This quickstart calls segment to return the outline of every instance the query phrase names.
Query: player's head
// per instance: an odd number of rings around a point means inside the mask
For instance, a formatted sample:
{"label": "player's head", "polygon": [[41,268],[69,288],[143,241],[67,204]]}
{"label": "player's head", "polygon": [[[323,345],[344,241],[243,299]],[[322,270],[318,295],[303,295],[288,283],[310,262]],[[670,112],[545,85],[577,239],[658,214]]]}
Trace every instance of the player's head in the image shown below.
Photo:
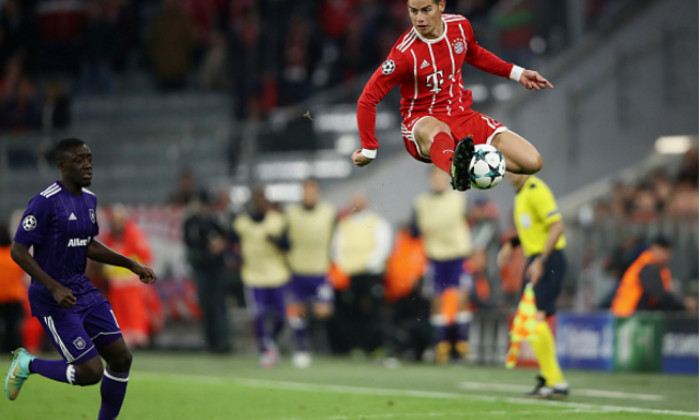
{"label": "player's head", "polygon": [[422,36],[430,39],[439,37],[444,30],[441,16],[445,8],[445,0],[407,0],[409,15],[413,25],[417,32]]}
{"label": "player's head", "polygon": [[430,174],[430,183],[432,190],[436,193],[440,194],[447,190],[450,183],[450,179],[449,175],[437,167],[432,167]]}
{"label": "player's head", "polygon": [[54,154],[59,170],[61,171],[64,183],[69,183],[79,188],[91,185],[92,175],[92,153],[90,149],[84,141],[77,138],[68,138],[60,141],[54,150]]}
{"label": "player's head", "polygon": [[363,211],[367,206],[367,196],[362,192],[355,192],[351,198],[351,212],[356,213]]}
{"label": "player's head", "polygon": [[263,213],[267,211],[270,207],[269,202],[266,195],[266,188],[262,185],[256,185],[251,188],[251,198],[249,204],[251,213]]}
{"label": "player's head", "polygon": [[115,236],[121,236],[124,232],[125,226],[128,219],[128,212],[125,206],[120,203],[118,203],[112,206],[110,217],[110,228],[112,232]]}
{"label": "player's head", "polygon": [[320,189],[317,181],[313,178],[309,178],[304,180],[302,184],[303,193],[302,198],[302,202],[305,206],[312,207],[318,202],[320,193]]}
{"label": "player's head", "polygon": [[652,240],[649,249],[654,254],[656,261],[659,265],[665,266],[670,262],[672,254],[672,246],[670,242],[664,236],[659,236]]}

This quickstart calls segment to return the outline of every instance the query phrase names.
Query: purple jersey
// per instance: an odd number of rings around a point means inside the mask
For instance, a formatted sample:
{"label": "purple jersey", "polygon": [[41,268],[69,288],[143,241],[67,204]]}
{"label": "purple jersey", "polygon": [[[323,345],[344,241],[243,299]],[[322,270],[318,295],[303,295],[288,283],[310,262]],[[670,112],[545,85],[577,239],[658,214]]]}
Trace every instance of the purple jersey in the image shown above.
{"label": "purple jersey", "polygon": [[[71,290],[77,299],[77,304],[71,309],[77,312],[105,300],[101,294],[93,285],[85,274],[88,245],[99,231],[96,215],[97,198],[93,193],[83,187],[81,196],[74,195],[63,186],[59,180],[31,199],[13,240],[28,247],[34,247],[33,257],[44,271],[55,280]],[[48,290],[33,278],[28,292],[33,316],[54,314],[60,307]]]}

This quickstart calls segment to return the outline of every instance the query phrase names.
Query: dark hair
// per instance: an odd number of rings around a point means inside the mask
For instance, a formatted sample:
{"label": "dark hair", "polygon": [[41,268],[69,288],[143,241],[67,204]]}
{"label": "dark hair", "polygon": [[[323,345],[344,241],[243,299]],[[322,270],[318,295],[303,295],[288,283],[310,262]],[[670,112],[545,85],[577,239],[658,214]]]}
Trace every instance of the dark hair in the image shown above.
{"label": "dark hair", "polygon": [[66,152],[76,147],[86,145],[86,144],[83,140],[76,138],[67,138],[62,140],[58,143],[54,149],[53,153],[53,157],[56,161],[60,161],[63,157]]}
{"label": "dark hair", "polygon": [[665,237],[661,235],[660,235],[656,237],[651,241],[651,245],[655,245],[664,248],[668,249],[672,248],[671,242]]}

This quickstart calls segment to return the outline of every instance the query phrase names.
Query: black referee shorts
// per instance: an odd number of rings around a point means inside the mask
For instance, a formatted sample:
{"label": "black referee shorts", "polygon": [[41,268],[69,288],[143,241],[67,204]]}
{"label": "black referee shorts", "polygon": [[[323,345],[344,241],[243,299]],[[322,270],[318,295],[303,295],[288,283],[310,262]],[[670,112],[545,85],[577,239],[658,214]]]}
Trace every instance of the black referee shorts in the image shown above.
{"label": "black referee shorts", "polygon": [[[542,276],[534,287],[534,292],[538,311],[544,311],[547,317],[556,313],[556,301],[561,291],[564,275],[566,271],[566,259],[564,253],[560,250],[556,250],[548,257],[544,268],[544,272]],[[528,258],[528,268],[537,255]]]}

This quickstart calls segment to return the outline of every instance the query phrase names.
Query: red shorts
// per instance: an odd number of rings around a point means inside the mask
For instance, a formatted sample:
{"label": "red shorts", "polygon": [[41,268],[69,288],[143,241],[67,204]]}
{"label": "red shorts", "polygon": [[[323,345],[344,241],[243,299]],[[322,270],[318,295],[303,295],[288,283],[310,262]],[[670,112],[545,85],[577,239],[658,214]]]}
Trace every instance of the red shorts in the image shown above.
{"label": "red shorts", "polygon": [[495,135],[508,129],[502,123],[469,108],[462,113],[452,115],[440,114],[417,113],[408,118],[404,119],[401,125],[401,131],[405,147],[412,157],[422,162],[431,163],[430,157],[421,154],[417,143],[414,138],[413,131],[416,125],[422,118],[429,117],[433,117],[447,124],[450,128],[452,135],[456,142],[468,136],[471,136],[475,145],[482,144],[489,144]]}

